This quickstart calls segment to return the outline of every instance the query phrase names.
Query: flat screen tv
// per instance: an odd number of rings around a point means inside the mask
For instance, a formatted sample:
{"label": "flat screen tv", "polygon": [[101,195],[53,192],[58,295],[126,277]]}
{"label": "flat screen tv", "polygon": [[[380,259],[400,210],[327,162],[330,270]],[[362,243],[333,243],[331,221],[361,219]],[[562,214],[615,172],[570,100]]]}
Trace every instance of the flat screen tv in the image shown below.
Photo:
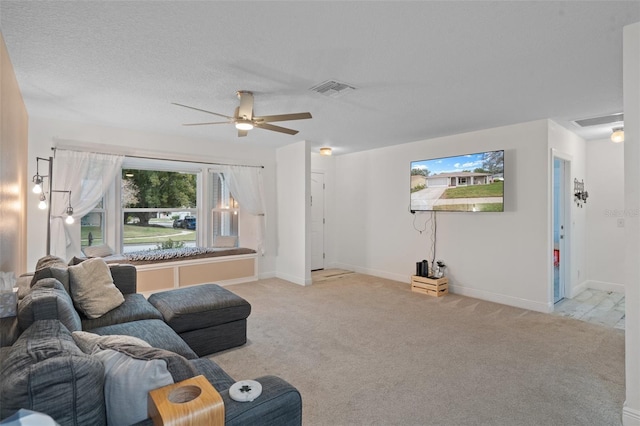
{"label": "flat screen tv", "polygon": [[415,161],[411,162],[410,183],[410,208],[411,212],[420,211],[452,211],[475,212],[504,212],[504,150],[499,150],[471,154]]}

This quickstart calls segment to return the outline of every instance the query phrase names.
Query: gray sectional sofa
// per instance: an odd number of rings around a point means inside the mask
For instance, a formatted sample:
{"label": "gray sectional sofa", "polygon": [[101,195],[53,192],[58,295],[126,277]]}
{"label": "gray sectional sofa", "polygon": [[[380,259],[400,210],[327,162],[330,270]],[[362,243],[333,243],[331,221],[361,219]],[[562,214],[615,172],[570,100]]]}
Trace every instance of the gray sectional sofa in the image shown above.
{"label": "gray sectional sofa", "polygon": [[[123,295],[124,302],[100,317],[91,319],[79,312],[71,296],[64,272],[53,268],[35,278],[23,277],[17,318],[13,322],[2,319],[3,343],[12,345],[0,348],[0,420],[8,417],[23,408],[48,414],[61,425],[92,425],[123,424],[124,420],[117,415],[129,409],[130,399],[120,403],[123,407],[119,410],[118,399],[126,398],[118,388],[113,388],[111,374],[119,374],[126,362],[116,362],[113,370],[105,359],[130,360],[136,366],[162,365],[165,376],[170,375],[169,382],[176,382],[202,374],[220,394],[224,402],[226,425],[301,425],[301,395],[292,385],[275,376],[266,376],[255,379],[262,385],[262,394],[252,402],[236,402],[229,397],[229,389],[235,381],[211,359],[199,356],[168,323],[178,321],[180,334],[189,333],[188,327],[178,318],[166,319],[156,307],[136,291],[136,270],[132,265],[110,265],[113,282]],[[135,387],[142,386],[140,377],[147,377],[136,369],[123,374]],[[133,424],[152,424],[152,420],[143,416]],[[238,319],[233,317],[233,331],[238,328]],[[197,348],[198,353],[208,352],[206,346]],[[224,309],[215,313],[219,317],[225,315]],[[158,300],[167,301],[166,291]],[[195,332],[203,337],[208,329]],[[207,316],[192,310],[190,315]],[[195,293],[199,299],[203,288]],[[233,345],[240,341],[234,336]],[[159,304],[166,311],[168,306]],[[168,379],[162,375],[158,380]],[[185,299],[181,294],[182,306]]]}

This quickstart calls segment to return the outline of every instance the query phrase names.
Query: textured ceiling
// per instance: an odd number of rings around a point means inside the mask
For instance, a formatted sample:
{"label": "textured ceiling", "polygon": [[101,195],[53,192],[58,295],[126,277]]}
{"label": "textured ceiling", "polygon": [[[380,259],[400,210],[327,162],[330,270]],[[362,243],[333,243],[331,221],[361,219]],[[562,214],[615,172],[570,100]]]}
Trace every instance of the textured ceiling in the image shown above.
{"label": "textured ceiling", "polygon": [[[1,1],[0,25],[30,115],[177,134],[240,143],[249,148],[257,144],[279,147],[300,140],[310,140],[314,148],[330,145],[339,154],[550,117],[574,130],[569,121],[622,111],[622,26],[640,21],[640,2],[605,1],[575,2],[534,1],[462,2],[234,2],[206,1],[73,2]],[[182,122],[217,121],[214,116],[173,106],[173,101],[233,116],[237,90],[249,90],[255,93],[255,114],[264,115],[310,111],[314,119],[277,123],[301,131],[296,137],[254,128],[245,139],[238,140],[233,125],[182,127]],[[337,79],[358,89],[337,99],[311,92],[309,88],[328,79]],[[584,138],[607,137],[609,129],[580,133]]]}

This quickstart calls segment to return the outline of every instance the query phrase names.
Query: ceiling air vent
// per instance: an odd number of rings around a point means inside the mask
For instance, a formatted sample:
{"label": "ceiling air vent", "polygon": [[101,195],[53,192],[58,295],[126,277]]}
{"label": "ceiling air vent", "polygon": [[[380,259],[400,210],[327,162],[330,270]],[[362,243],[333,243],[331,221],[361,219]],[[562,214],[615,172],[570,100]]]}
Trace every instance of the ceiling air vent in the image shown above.
{"label": "ceiling air vent", "polygon": [[596,126],[609,124],[618,122],[622,122],[624,119],[624,113],[616,113],[618,114],[613,114],[605,116],[597,117],[586,119],[574,120],[574,123],[579,126],[582,127]]}
{"label": "ceiling air vent", "polygon": [[356,89],[351,85],[333,80],[328,80],[310,88],[309,90],[319,93],[323,95],[335,98],[342,96],[347,93]]}

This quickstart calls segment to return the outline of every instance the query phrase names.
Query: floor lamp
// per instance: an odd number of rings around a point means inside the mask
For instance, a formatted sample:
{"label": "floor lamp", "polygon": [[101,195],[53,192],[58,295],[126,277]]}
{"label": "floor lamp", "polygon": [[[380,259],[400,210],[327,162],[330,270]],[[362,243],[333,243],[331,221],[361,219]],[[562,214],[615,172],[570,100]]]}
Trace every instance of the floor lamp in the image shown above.
{"label": "floor lamp", "polygon": [[[71,205],[71,190],[56,190],[52,189],[53,157],[46,158],[36,157],[36,175],[34,175],[32,179],[34,186],[32,191],[40,196],[40,200],[38,206],[41,210],[47,209],[47,228],[46,251],[46,255],[50,255],[51,247],[51,212],[52,204],[51,199],[54,192],[68,193],[68,206],[66,209],[67,218],[65,223],[70,224],[74,223],[73,214],[73,209]],[[39,161],[48,161],[48,175],[41,175],[39,172]],[[43,188],[45,177],[48,181],[47,190]],[[47,204],[47,192],[50,199]]]}

